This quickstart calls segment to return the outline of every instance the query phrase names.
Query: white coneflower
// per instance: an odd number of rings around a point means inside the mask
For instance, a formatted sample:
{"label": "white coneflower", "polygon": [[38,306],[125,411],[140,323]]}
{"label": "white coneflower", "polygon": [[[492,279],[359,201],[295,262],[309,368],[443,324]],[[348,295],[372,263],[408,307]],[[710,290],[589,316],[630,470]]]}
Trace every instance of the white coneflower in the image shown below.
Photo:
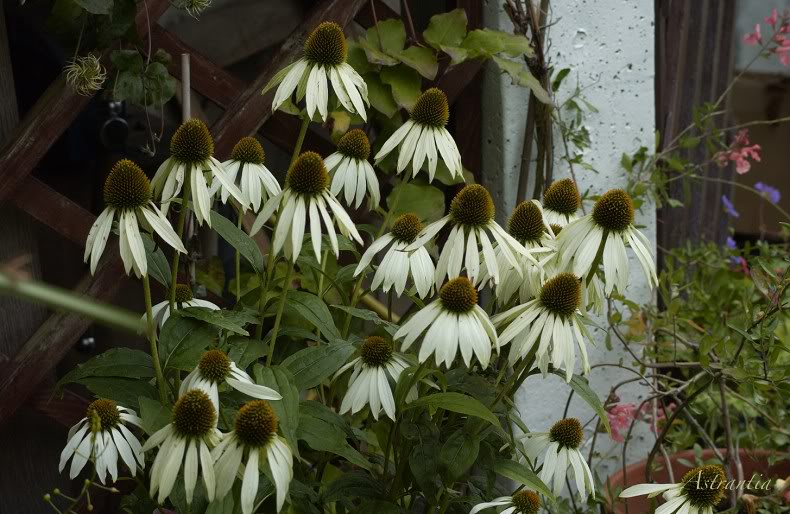
{"label": "white coneflower", "polygon": [[[580,207],[581,201],[577,187],[574,181],[570,178],[555,181],[548,187],[544,193],[543,210],[544,219],[550,225],[556,225],[561,228],[577,218],[576,213]],[[554,231],[555,237],[559,231]]]}
{"label": "white coneflower", "polygon": [[655,514],[713,514],[717,505],[726,497],[726,485],[728,481],[723,468],[718,465],[707,465],[691,469],[678,484],[641,484],[630,487],[620,493],[620,498],[628,498],[636,496],[647,495],[652,498],[662,493],[666,502],[655,510]]}
{"label": "white coneflower", "polygon": [[397,129],[384,144],[376,155],[375,160],[377,164],[399,145],[397,168],[399,174],[412,162],[412,176],[416,175],[427,159],[428,164],[429,182],[433,181],[439,156],[448,169],[452,178],[460,177],[463,181],[463,167],[461,157],[453,137],[445,127],[449,119],[449,108],[446,95],[439,88],[430,88],[420,96],[410,114],[410,119]]}
{"label": "white coneflower", "polygon": [[205,222],[211,227],[210,213],[213,200],[212,189],[215,193],[221,184],[245,209],[248,205],[247,199],[227,175],[221,163],[213,157],[214,143],[207,126],[202,120],[190,119],[182,124],[175,132],[170,142],[170,157],[161,164],[152,181],[156,196],[161,199],[163,209],[166,214],[172,200],[180,195],[187,174],[190,178],[190,192],[192,207],[199,224]]}
{"label": "white coneflower", "polygon": [[268,387],[256,384],[246,372],[238,367],[223,351],[214,349],[204,353],[195,369],[189,373],[180,386],[179,394],[183,395],[186,391],[197,389],[206,392],[210,397],[216,409],[219,410],[218,387],[223,382],[240,392],[254,398],[269,400],[282,400],[281,395],[276,391]]}
{"label": "white coneflower", "polygon": [[364,253],[355,271],[354,276],[358,275],[368,267],[375,255],[392,243],[378,266],[371,285],[371,290],[376,290],[381,286],[384,292],[388,292],[394,284],[398,296],[402,295],[407,283],[407,279],[411,276],[416,288],[419,297],[424,298],[432,292],[435,269],[433,262],[427,250],[422,246],[411,252],[406,252],[406,247],[412,243],[424,227],[415,213],[407,213],[398,217],[394,224],[391,232],[375,240]]}
{"label": "white coneflower", "polygon": [[74,89],[77,94],[84,96],[88,96],[92,95],[101,89],[106,79],[106,70],[97,57],[92,54],[84,56],[77,56],[65,66],[64,71],[66,75],[66,83]]}
{"label": "white coneflower", "polygon": [[366,121],[365,103],[369,105],[367,85],[360,75],[346,62],[347,52],[347,44],[342,28],[334,22],[323,22],[312,31],[305,42],[303,57],[278,72],[264,88],[263,93],[278,85],[272,105],[272,110],[276,110],[295,93],[295,98],[297,103],[305,97],[308,116],[313,119],[316,109],[323,121],[327,120],[330,85],[339,101],[348,112],[358,114]]}
{"label": "white coneflower", "polygon": [[120,253],[127,275],[133,270],[137,276],[147,275],[147,263],[145,250],[140,233],[140,225],[150,228],[178,252],[187,253],[185,248],[165,216],[152,201],[151,189],[149,181],[142,169],[132,161],[124,159],[117,162],[113,167],[104,185],[104,199],[106,206],[94,223],[88,234],[84,256],[85,263],[90,258],[91,273],[95,273],[96,268],[108,240],[114,220],[118,218],[119,245]]}
{"label": "white coneflower", "polygon": [[565,368],[567,381],[571,380],[575,365],[576,354],[574,344],[574,337],[582,355],[582,367],[584,374],[589,373],[590,368],[583,334],[589,338],[578,311],[581,299],[581,285],[579,279],[571,273],[561,273],[548,280],[542,287],[538,298],[494,316],[493,322],[496,327],[507,326],[500,336],[500,344],[512,343],[509,355],[511,364],[528,355],[536,343],[538,343],[536,364],[545,375],[548,371],[548,366],[551,362],[558,369]]}
{"label": "white coneflower", "polygon": [[510,496],[506,496],[497,498],[490,502],[481,503],[475,506],[470,510],[469,514],[475,514],[483,510],[498,507],[507,507],[499,514],[537,514],[540,509],[541,504],[539,496],[535,492],[527,490],[521,490]]}
{"label": "white coneflower", "polygon": [[561,258],[561,266],[565,268],[572,263],[573,272],[587,280],[588,273],[596,273],[597,269],[591,269],[600,253],[604,274],[604,289],[608,296],[616,286],[620,293],[624,292],[628,283],[629,265],[626,250],[626,243],[632,248],[651,287],[657,285],[658,281],[649,240],[633,226],[634,208],[630,197],[624,190],[614,189],[604,194],[596,203],[591,214],[578,219],[564,227],[558,238],[558,248]]}
{"label": "white coneflower", "polygon": [[273,240],[273,252],[277,255],[284,247],[285,255],[295,262],[300,254],[305,232],[308,227],[315,256],[320,264],[321,258],[321,219],[326,227],[335,257],[339,254],[337,238],[334,227],[333,218],[337,222],[340,232],[345,236],[356,240],[362,245],[362,240],[352,220],[328,188],[329,176],[322,158],[316,152],[305,152],[300,155],[289,169],[284,190],[267,202],[251,228],[252,235],[258,231],[279,206],[278,217]]}
{"label": "white coneflower", "polygon": [[[222,498],[231,490],[237,475],[243,471],[241,494],[241,511],[245,514],[249,514],[253,512],[259,480],[259,466],[264,464],[268,466],[276,488],[276,513],[282,509],[293,475],[293,459],[292,452],[284,438],[278,435],[278,419],[269,403],[261,400],[254,400],[242,406],[237,414],[233,431],[225,435],[222,440],[212,452],[217,480],[217,497]],[[242,466],[245,455],[246,459]]]}
{"label": "white coneflower", "polygon": [[198,475],[202,476],[209,502],[213,501],[215,494],[215,477],[212,457],[210,451],[220,440],[222,435],[217,428],[217,412],[210,398],[205,392],[198,390],[191,390],[180,396],[173,409],[172,422],[155,433],[148,439],[143,447],[143,451],[148,451],[158,446],[159,448],[151,470],[151,481],[150,492],[152,499],[158,490],[157,502],[161,503],[169,496],[177,478],[182,469],[187,504],[191,504]]}
{"label": "white coneflower", "polygon": [[397,384],[400,374],[410,365],[403,356],[393,351],[392,345],[380,336],[369,336],[363,343],[360,349],[360,355],[342,367],[335,375],[335,379],[353,367],[353,371],[349,379],[347,392],[343,399],[340,409],[340,415],[349,411],[354,415],[369,404],[372,416],[377,420],[382,409],[394,421],[396,408],[392,391],[388,376]]}
{"label": "white coneflower", "polygon": [[580,498],[585,499],[589,496],[595,497],[594,484],[591,472],[584,457],[579,450],[583,439],[582,425],[576,418],[565,418],[555,423],[547,433],[528,433],[523,436],[525,451],[529,459],[537,466],[536,458],[543,453],[543,462],[539,477],[543,483],[551,487],[554,494],[559,495],[563,490],[568,472],[572,473]]}
{"label": "white coneflower", "polygon": [[[230,181],[235,183],[238,178],[239,188],[255,213],[271,197],[275,196],[281,192],[281,187],[273,175],[264,164],[265,160],[265,153],[259,142],[254,137],[244,137],[233,148],[230,159],[222,163]],[[226,203],[231,193],[218,182],[217,186],[221,189],[221,203]]]}
{"label": "white coneflower", "polygon": [[439,293],[439,298],[412,316],[394,335],[394,339],[403,339],[402,350],[406,350],[425,332],[418,356],[419,362],[424,362],[434,353],[437,365],[443,362],[449,367],[455,359],[459,346],[464,363],[469,367],[474,353],[483,368],[487,367],[490,361],[492,346],[499,348],[497,334],[487,314],[477,303],[477,291],[471,281],[465,277],[458,277],[444,284]]}
{"label": "white coneflower", "polygon": [[[176,284],[176,291],[175,300],[177,308],[192,307],[202,307],[214,310],[220,310],[220,307],[206,300],[196,299],[193,296],[191,287],[187,284]],[[160,328],[162,328],[171,315],[170,302],[166,300],[153,306],[152,313],[154,319]],[[145,314],[142,318],[145,319]]]}
{"label": "white coneflower", "polygon": [[337,145],[337,151],[325,159],[325,165],[332,176],[331,191],[338,198],[343,191],[345,202],[350,207],[353,203],[356,208],[359,208],[364,198],[366,189],[370,197],[369,205],[371,209],[377,207],[380,201],[379,183],[372,165],[368,161],[370,150],[369,140],[364,132],[359,129],[353,129],[342,136]]}
{"label": "white coneflower", "polygon": [[104,484],[108,470],[114,483],[118,477],[118,455],[135,477],[137,465],[144,469],[145,461],[140,443],[133,433],[126,427],[126,423],[140,427],[143,423],[133,410],[118,406],[113,400],[99,399],[92,402],[87,409],[86,416],[71,428],[68,434],[67,443],[60,456],[59,471],[63,471],[67,461],[71,458],[72,462],[69,473],[71,480],[76,477],[90,459],[94,460],[97,477]]}
{"label": "white coneflower", "polygon": [[472,184],[466,186],[457,193],[451,203],[449,214],[427,226],[406,251],[413,251],[423,246],[439,232],[449,222],[452,227],[447,240],[442,250],[436,267],[435,280],[437,289],[446,277],[450,279],[457,278],[465,267],[468,278],[476,283],[481,271],[480,250],[482,248],[483,262],[489,275],[495,284],[499,283],[499,269],[494,249],[488,236],[489,233],[499,246],[501,252],[513,268],[521,271],[517,255],[535,260],[525,248],[494,221],[495,208],[490,195],[482,185]]}

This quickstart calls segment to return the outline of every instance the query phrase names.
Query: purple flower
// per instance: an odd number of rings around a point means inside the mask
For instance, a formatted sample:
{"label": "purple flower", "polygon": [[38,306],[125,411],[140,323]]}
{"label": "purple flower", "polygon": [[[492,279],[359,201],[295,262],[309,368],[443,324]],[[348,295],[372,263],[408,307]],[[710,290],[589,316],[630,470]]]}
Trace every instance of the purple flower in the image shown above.
{"label": "purple flower", "polygon": [[729,249],[733,250],[737,249],[737,245],[734,239],[733,238],[728,236],[726,240],[726,247]]}
{"label": "purple flower", "polygon": [[736,211],[732,202],[726,195],[722,195],[721,200],[723,206],[726,213],[730,216],[738,219],[740,215],[737,210]]}
{"label": "purple flower", "polygon": [[780,191],[776,188],[761,182],[757,182],[754,187],[754,188],[762,193],[764,197],[770,201],[771,203],[776,204],[780,201],[781,195]]}

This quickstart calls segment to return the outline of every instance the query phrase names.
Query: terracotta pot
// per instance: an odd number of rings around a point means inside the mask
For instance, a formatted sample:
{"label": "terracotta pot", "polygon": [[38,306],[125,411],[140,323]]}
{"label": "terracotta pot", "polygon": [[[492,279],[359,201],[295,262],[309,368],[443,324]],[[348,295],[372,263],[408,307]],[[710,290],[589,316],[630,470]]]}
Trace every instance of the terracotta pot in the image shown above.
{"label": "terracotta pot", "polygon": [[[783,460],[772,466],[768,466],[768,458],[777,453],[765,450],[749,450],[741,449],[739,453],[744,473],[745,481],[755,475],[760,475],[754,479],[763,481],[770,479],[772,483],[778,478],[785,478],[790,476],[790,460]],[[645,483],[645,468],[647,461],[642,461],[631,465],[609,477],[607,483],[607,490],[603,493],[608,495],[611,490],[613,495],[630,486]],[[695,462],[695,451],[689,450],[669,455],[676,483],[691,469],[679,461]],[[629,514],[644,514],[650,512],[651,501],[645,496],[631,498],[627,500]],[[666,469],[659,469],[652,474],[652,483],[669,483],[669,475]],[[614,514],[626,514],[625,499],[614,498]],[[713,451],[708,449],[702,452],[702,459],[707,461],[715,458]],[[664,460],[658,455],[655,462],[663,464]],[[720,449],[721,455],[726,455],[727,449]],[[659,504],[664,502],[659,496]]]}

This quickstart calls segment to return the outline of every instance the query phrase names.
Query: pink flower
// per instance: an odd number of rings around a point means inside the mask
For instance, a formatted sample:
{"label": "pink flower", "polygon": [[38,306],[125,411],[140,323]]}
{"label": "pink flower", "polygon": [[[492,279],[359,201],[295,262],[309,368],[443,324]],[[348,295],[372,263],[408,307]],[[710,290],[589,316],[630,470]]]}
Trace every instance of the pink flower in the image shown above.
{"label": "pink flower", "polygon": [[611,407],[607,411],[607,415],[612,432],[611,436],[614,441],[620,443],[624,441],[624,437],[632,423],[638,417],[638,410],[636,405],[632,403],[618,403]]}
{"label": "pink flower", "polygon": [[753,46],[761,43],[761,28],[760,24],[756,24],[755,28],[753,33],[746,34],[743,39],[743,42],[748,45]]}
{"label": "pink flower", "polygon": [[[751,144],[748,137],[748,129],[742,129],[737,133],[735,138],[728,149],[721,151],[714,155],[714,159],[717,161],[718,165],[723,167],[730,162],[735,162],[737,174],[744,174],[750,171],[751,165],[749,159],[757,162],[761,162],[761,148],[759,144]],[[786,54],[781,54],[786,57]]]}
{"label": "pink flower", "polygon": [[776,8],[773,8],[771,12],[770,16],[769,16],[765,18],[765,22],[773,27],[775,26],[778,20],[778,13]]}

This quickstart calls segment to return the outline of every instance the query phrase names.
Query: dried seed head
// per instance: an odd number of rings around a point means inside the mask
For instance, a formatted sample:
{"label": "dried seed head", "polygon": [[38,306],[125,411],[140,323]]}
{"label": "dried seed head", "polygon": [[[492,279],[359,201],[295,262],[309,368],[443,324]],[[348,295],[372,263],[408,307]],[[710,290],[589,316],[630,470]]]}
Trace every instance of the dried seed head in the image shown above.
{"label": "dried seed head", "polygon": [[177,284],[175,290],[175,301],[180,304],[193,300],[193,295],[191,287],[187,284]]}
{"label": "dried seed head", "polygon": [[329,175],[324,165],[323,159],[318,153],[308,151],[301,154],[294,163],[289,170],[286,181],[289,188],[300,194],[312,196],[317,195],[326,190],[329,184]]}
{"label": "dried seed head", "polygon": [[477,303],[478,297],[477,291],[471,281],[465,277],[458,277],[445,283],[440,290],[439,295],[442,304],[445,309],[455,313],[465,313],[471,311]]}
{"label": "dried seed head", "polygon": [[211,0],[175,0],[174,5],[178,8],[184,10],[191,16],[197,19],[200,14],[207,8],[211,5]]}
{"label": "dried seed head", "polygon": [[386,364],[392,356],[393,352],[392,345],[383,338],[378,336],[369,336],[361,346],[360,353],[362,361],[369,366],[380,367]]}
{"label": "dried seed head", "polygon": [[447,98],[444,92],[437,88],[430,88],[421,94],[415,104],[413,109],[410,114],[412,120],[422,125],[438,128],[445,126],[449,119],[449,107]]}
{"label": "dried seed head", "polygon": [[550,430],[550,438],[552,442],[557,442],[562,447],[573,449],[578,449],[583,439],[583,432],[580,422],[575,418],[565,418],[555,423]]}
{"label": "dried seed head", "polygon": [[214,144],[208,128],[203,121],[196,119],[190,119],[182,124],[176,131],[170,141],[170,153],[177,160],[184,163],[195,164],[202,163],[207,160],[212,156],[214,149]]}
{"label": "dried seed head", "polygon": [[236,435],[243,444],[249,447],[256,448],[260,448],[266,446],[276,435],[278,428],[278,419],[274,411],[269,402],[262,400],[254,400],[247,403],[240,408],[235,419],[235,431]]}
{"label": "dried seed head", "polygon": [[413,213],[405,213],[397,218],[393,225],[392,234],[400,242],[410,243],[414,241],[418,235],[423,230],[423,226],[417,215]]}
{"label": "dried seed head", "polygon": [[718,505],[726,495],[726,489],[727,477],[722,467],[718,465],[705,465],[691,470],[684,476],[682,481],[683,487],[683,492],[689,499],[692,506],[701,509],[705,509],[712,508]]}
{"label": "dried seed head", "polygon": [[117,405],[114,401],[107,399],[99,399],[92,402],[88,407],[86,413],[86,417],[90,420],[99,419],[98,427],[91,427],[94,432],[105,430],[109,430],[119,425],[121,420]]}
{"label": "dried seed head", "polygon": [[522,490],[512,495],[512,505],[517,508],[514,514],[537,514],[541,505],[539,496],[535,492],[527,490]]}
{"label": "dried seed head", "polygon": [[89,54],[90,55],[77,57],[68,64],[64,69],[67,84],[75,90],[79,95],[88,96],[93,94],[101,89],[106,79],[106,71],[100,61],[96,56]]}
{"label": "dried seed head", "polygon": [[457,193],[453,199],[450,206],[450,215],[455,222],[462,225],[477,227],[485,225],[493,219],[495,213],[495,209],[493,201],[488,191],[482,186],[478,184],[471,184],[466,186]]}
{"label": "dried seed head", "polygon": [[529,242],[537,242],[545,232],[545,228],[541,211],[539,207],[532,201],[524,201],[515,208],[508,222],[508,231],[515,239],[522,243]]}
{"label": "dried seed head", "polygon": [[209,434],[215,426],[217,415],[216,410],[209,396],[203,391],[196,389],[191,389],[179,398],[176,403],[173,410],[173,424],[176,431],[179,435],[187,437],[203,437]]}
{"label": "dried seed head", "polygon": [[364,131],[357,129],[352,129],[341,137],[337,145],[338,151],[344,155],[352,157],[361,160],[367,160],[370,154],[370,144],[367,136]]}
{"label": "dried seed head", "polygon": [[143,207],[151,201],[151,193],[150,182],[141,168],[131,160],[125,159],[119,161],[114,165],[107,178],[104,187],[104,200],[106,205],[119,210],[130,210]]}
{"label": "dried seed head", "polygon": [[220,350],[209,350],[203,354],[199,363],[198,367],[202,376],[214,383],[219,383],[223,381],[229,376],[231,367],[231,362],[227,354]]}
{"label": "dried seed head", "polygon": [[347,43],[342,28],[337,23],[331,22],[323,22],[311,32],[306,41],[304,47],[304,55],[312,63],[330,66],[336,66],[345,62],[347,53]]}
{"label": "dried seed head", "polygon": [[260,165],[264,163],[265,159],[265,153],[260,143],[253,137],[248,136],[241,139],[234,147],[231,153],[231,160],[247,163],[258,164]]}
{"label": "dried seed head", "polygon": [[563,180],[554,181],[544,193],[544,204],[545,208],[567,215],[572,215],[579,209],[581,200],[578,190],[575,183],[572,179],[561,179]]}
{"label": "dried seed head", "polygon": [[562,317],[567,317],[574,313],[579,306],[581,298],[581,286],[579,278],[571,273],[565,272],[557,275],[546,282],[543,286],[540,295],[540,301],[543,306],[553,313]]}
{"label": "dried seed head", "polygon": [[612,189],[605,193],[596,203],[593,209],[592,216],[594,221],[600,226],[611,231],[620,232],[626,229],[633,223],[634,217],[634,207],[630,196],[624,191],[620,189]]}

